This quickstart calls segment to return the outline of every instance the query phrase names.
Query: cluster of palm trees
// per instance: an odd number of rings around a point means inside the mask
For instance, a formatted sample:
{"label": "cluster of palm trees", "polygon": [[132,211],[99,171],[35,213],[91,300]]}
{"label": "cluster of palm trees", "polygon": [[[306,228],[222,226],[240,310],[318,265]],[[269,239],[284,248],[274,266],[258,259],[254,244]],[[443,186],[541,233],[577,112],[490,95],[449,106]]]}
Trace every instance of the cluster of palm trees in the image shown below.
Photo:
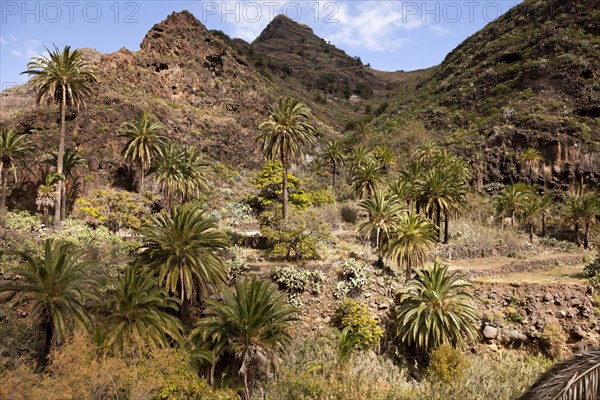
{"label": "cluster of palm trees", "polygon": [[[426,259],[427,251],[437,242],[441,242],[441,227],[444,226],[444,244],[449,240],[449,225],[451,217],[458,216],[466,207],[466,196],[471,175],[468,166],[458,157],[438,147],[435,143],[425,142],[416,150],[414,158],[396,180],[387,183],[387,188],[382,181],[366,184],[359,170],[360,188],[359,194],[365,194],[358,206],[368,214],[367,219],[360,224],[359,229],[369,240],[374,236],[378,254],[378,264],[382,265],[385,254],[390,256],[405,268],[406,276],[410,276],[412,269],[421,266]],[[362,171],[368,171],[373,162]],[[356,162],[357,157],[353,157],[352,162]]]}
{"label": "cluster of palm trees", "polygon": [[[120,277],[105,299],[100,297],[94,273],[94,261],[86,254],[63,242],[45,241],[43,257],[37,258],[25,253],[18,253],[26,262],[11,272],[20,278],[11,284],[2,286],[0,292],[18,292],[17,304],[28,301],[33,305],[32,314],[38,318],[45,336],[44,356],[48,354],[54,344],[60,344],[78,324],[92,329],[95,319],[98,327],[96,338],[104,351],[136,358],[153,349],[170,346],[179,346],[187,348],[200,359],[209,361],[213,374],[215,369],[229,370],[234,377],[241,377],[248,395],[249,371],[258,368],[268,369],[276,365],[281,353],[289,342],[288,326],[297,310],[287,304],[284,297],[268,282],[249,279],[235,283],[235,291],[226,288],[223,256],[227,247],[227,236],[219,230],[215,221],[207,217],[201,209],[184,204],[155,216],[141,231],[143,238],[142,245],[134,261]],[[206,316],[186,340],[186,330],[190,322],[190,305],[197,301],[204,302]],[[206,300],[207,295],[221,292],[224,301]],[[99,310],[92,319],[91,308]]]}

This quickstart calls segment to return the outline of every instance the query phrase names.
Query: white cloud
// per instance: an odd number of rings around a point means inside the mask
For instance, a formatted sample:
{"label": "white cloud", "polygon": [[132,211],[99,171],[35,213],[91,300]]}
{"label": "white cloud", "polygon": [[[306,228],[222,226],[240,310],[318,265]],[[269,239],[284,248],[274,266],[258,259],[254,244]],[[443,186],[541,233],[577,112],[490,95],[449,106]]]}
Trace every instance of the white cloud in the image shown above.
{"label": "white cloud", "polygon": [[437,25],[433,25],[429,27],[429,31],[435,36],[445,36],[451,33],[452,32],[448,29],[441,27],[443,26]]}
{"label": "white cloud", "polygon": [[15,57],[20,58],[29,58],[39,56],[45,50],[41,42],[37,40],[28,40],[22,43],[24,44],[19,48],[11,50],[11,54]]}
{"label": "white cloud", "polygon": [[8,43],[7,42],[4,38],[5,37],[0,36],[0,44],[4,45]]}
{"label": "white cloud", "polygon": [[388,1],[374,2],[368,1],[353,3],[341,3],[335,17],[339,22],[335,24],[331,24],[330,31],[327,35],[327,39],[333,43],[341,45],[346,45],[352,48],[359,48],[369,51],[383,52],[397,49],[412,40],[406,35],[411,31],[425,26],[418,15],[405,15],[398,2]]}

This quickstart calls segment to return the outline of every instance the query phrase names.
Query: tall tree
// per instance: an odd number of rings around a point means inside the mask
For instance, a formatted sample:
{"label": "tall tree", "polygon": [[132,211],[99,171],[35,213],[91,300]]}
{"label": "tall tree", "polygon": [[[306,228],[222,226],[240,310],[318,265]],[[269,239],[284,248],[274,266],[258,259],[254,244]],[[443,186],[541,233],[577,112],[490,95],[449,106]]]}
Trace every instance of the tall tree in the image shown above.
{"label": "tall tree", "polygon": [[535,227],[536,220],[541,217],[544,210],[544,206],[543,201],[532,193],[527,199],[525,203],[524,210],[524,215],[527,223],[529,238],[530,243],[533,243],[533,238]]}
{"label": "tall tree", "polygon": [[143,274],[138,268],[129,267],[126,271],[124,276],[117,281],[116,290],[109,299],[106,308],[107,316],[104,322],[107,330],[103,343],[106,350],[111,349],[116,353],[128,355],[139,355],[144,348],[154,349],[168,347],[171,341],[182,343],[182,335],[183,327],[180,320],[169,313],[179,310],[177,299],[170,297],[165,289],[157,286],[155,278],[148,274]]}
{"label": "tall tree", "polygon": [[398,266],[404,266],[406,280],[410,277],[414,268],[418,268],[422,266],[426,259],[427,252],[432,248],[436,240],[436,232],[435,225],[427,218],[420,214],[409,212],[402,215],[399,220],[396,227],[389,240],[386,247],[386,253],[397,261]]}
{"label": "tall tree", "polygon": [[38,317],[45,332],[45,354],[48,354],[53,342],[60,343],[71,328],[73,321],[79,321],[89,328],[93,325],[85,303],[89,299],[98,299],[91,289],[95,286],[95,281],[89,277],[88,272],[91,262],[82,260],[83,252],[75,251],[70,244],[62,242],[54,242],[49,239],[45,241],[43,257],[37,258],[27,253],[18,253],[26,260],[23,265],[10,271],[22,278],[12,284],[0,286],[0,292],[13,291],[19,293],[17,304],[27,301],[31,302],[33,315]]}
{"label": "tall tree", "polygon": [[583,245],[585,250],[589,248],[589,244],[590,226],[597,222],[597,218],[600,214],[600,201],[598,193],[593,191],[584,193],[581,196],[582,216],[584,227],[584,241]]}
{"label": "tall tree", "polygon": [[0,226],[5,226],[6,201],[7,195],[8,177],[11,169],[16,183],[17,178],[17,171],[16,166],[23,161],[25,156],[31,149],[30,144],[26,137],[20,134],[14,129],[5,130],[3,129],[0,134],[0,176],[1,186],[0,209]]}
{"label": "tall tree", "polygon": [[296,99],[286,97],[282,97],[277,104],[270,107],[269,117],[259,124],[260,133],[258,139],[262,144],[262,149],[266,158],[270,160],[277,159],[281,161],[283,168],[282,190],[283,194],[283,220],[287,219],[288,213],[288,196],[287,173],[291,162],[298,160],[303,153],[303,146],[315,142],[316,127],[309,122],[310,114],[310,109],[303,103]]}
{"label": "tall tree", "polygon": [[338,167],[344,164],[345,160],[345,151],[344,147],[340,141],[335,140],[327,142],[323,150],[322,155],[323,161],[331,166],[332,170],[332,191],[335,196],[335,190],[336,176],[338,172]]}
{"label": "tall tree", "polygon": [[577,246],[581,246],[580,234],[580,230],[581,226],[584,221],[586,213],[584,201],[582,196],[574,196],[569,198],[568,197],[565,207],[564,217],[566,221],[572,223],[575,231],[576,241]]}
{"label": "tall tree", "polygon": [[164,287],[170,292],[179,294],[181,302],[180,314],[185,323],[190,303],[195,299],[202,300],[209,292],[209,287],[215,287],[225,282],[224,262],[221,253],[227,248],[227,236],[219,230],[215,221],[205,216],[203,210],[187,205],[179,207],[174,207],[170,213],[164,212],[152,218],[151,222],[143,227],[140,232],[143,236],[143,242],[139,259],[140,265],[144,265],[149,272],[156,275],[159,286]]}
{"label": "tall tree", "polygon": [[532,183],[532,174],[534,168],[539,168],[543,159],[542,155],[539,150],[532,148],[524,150],[518,158],[519,163],[524,167],[528,169],[528,177],[529,185],[533,184]]}
{"label": "tall tree", "polygon": [[278,293],[277,288],[265,281],[257,280],[253,278],[235,281],[235,292],[228,288],[223,290],[223,301],[208,300],[205,312],[207,316],[201,320],[191,336],[197,347],[210,350],[215,356],[214,363],[228,355],[234,359],[235,372],[243,379],[245,398],[249,400],[249,372],[257,369],[267,373],[271,368],[276,369],[279,357],[292,340],[288,330],[290,324],[295,318],[296,309],[288,305],[282,294]]}
{"label": "tall tree", "polygon": [[[70,46],[65,46],[61,52],[56,46],[53,50],[47,50],[49,55],[32,58],[23,74],[33,75],[31,81],[36,90],[36,100],[38,104],[45,100],[58,103],[60,109],[59,140],[57,171],[59,175],[63,175],[63,160],[65,148],[66,124],[66,108],[76,111],[86,106],[86,101],[94,96],[93,85],[96,81],[95,71],[84,61],[81,53],[77,50],[71,51]],[[63,183],[60,179],[57,183],[55,214],[55,224],[60,225],[61,219],[62,189]]]}
{"label": "tall tree", "polygon": [[145,171],[151,164],[160,147],[164,145],[166,138],[162,133],[165,127],[161,122],[156,120],[154,116],[145,110],[140,116],[138,120],[125,122],[122,127],[121,136],[128,140],[124,147],[121,154],[126,161],[137,165],[140,175],[140,184],[138,188],[138,192],[143,193],[145,182]]}
{"label": "tall tree", "polygon": [[383,266],[384,246],[384,242],[389,236],[391,232],[396,226],[399,220],[402,209],[396,196],[385,191],[376,191],[373,196],[363,200],[359,203],[359,207],[368,213],[368,219],[361,223],[358,230],[366,236],[367,240],[371,240],[372,233],[375,232],[378,255],[377,265]]}
{"label": "tall tree", "polygon": [[463,344],[466,338],[472,340],[478,338],[479,316],[476,308],[471,303],[475,299],[465,290],[471,286],[468,282],[461,280],[456,273],[448,274],[448,265],[442,265],[437,259],[430,269],[416,271],[416,278],[409,280],[402,291],[395,326],[397,335],[402,343],[411,346],[424,353],[428,353],[444,344],[455,346]]}

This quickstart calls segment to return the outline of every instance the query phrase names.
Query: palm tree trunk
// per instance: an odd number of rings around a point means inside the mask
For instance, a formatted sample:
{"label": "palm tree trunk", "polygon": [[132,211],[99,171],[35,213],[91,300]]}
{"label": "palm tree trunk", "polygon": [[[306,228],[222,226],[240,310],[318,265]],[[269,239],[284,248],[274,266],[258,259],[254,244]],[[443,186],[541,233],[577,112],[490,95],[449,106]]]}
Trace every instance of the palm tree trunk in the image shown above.
{"label": "palm tree trunk", "polygon": [[514,228],[514,222],[515,216],[513,211],[511,214],[511,228],[515,229]]}
{"label": "palm tree trunk", "polygon": [[531,219],[529,222],[529,237],[530,243],[533,243],[533,239],[534,227],[533,222]]}
{"label": "palm tree trunk", "polygon": [[66,179],[63,183],[62,189],[61,208],[61,220],[64,221],[66,217],[67,197],[67,189],[66,191],[67,184]]}
{"label": "palm tree trunk", "polygon": [[[59,146],[57,158],[57,174],[62,175],[63,171],[63,162],[65,145],[66,127],[66,90],[64,86],[62,88],[62,100],[60,108],[60,119],[59,142]],[[62,179],[59,178],[57,184],[55,208],[55,219],[54,224],[59,227],[61,223],[62,187],[63,185]]]}
{"label": "palm tree trunk", "polygon": [[546,214],[544,213],[542,213],[541,218],[542,228],[541,232],[541,236],[546,236]]}
{"label": "palm tree trunk", "polygon": [[584,223],[584,249],[588,249],[589,247],[589,229],[590,223],[587,219]]}
{"label": "palm tree trunk", "polygon": [[576,245],[579,246],[581,245],[580,238],[580,234],[579,232],[580,228],[579,223],[574,223],[574,225],[576,236]]}
{"label": "palm tree trunk", "polygon": [[379,267],[383,267],[383,236],[380,229],[378,229],[377,232],[377,239],[378,253],[378,257],[377,266]]}
{"label": "palm tree trunk", "polygon": [[47,206],[44,206],[43,209],[43,222],[46,227],[49,225],[49,210]]}
{"label": "palm tree trunk", "polygon": [[436,208],[436,224],[437,236],[437,240],[438,244],[440,242],[441,234],[441,211],[439,206],[437,207]]}
{"label": "palm tree trunk", "polygon": [[140,168],[140,186],[138,189],[138,193],[142,194],[144,193],[145,179],[145,172],[144,174],[145,167],[144,163],[141,163]]}
{"label": "palm tree trunk", "polygon": [[287,173],[288,167],[287,162],[288,164],[287,156],[283,148],[283,143],[281,146],[281,160],[283,169],[282,186],[282,195],[283,199],[282,206],[282,216],[283,220],[286,220],[288,215],[288,180]]}
{"label": "palm tree trunk", "polygon": [[53,324],[52,319],[48,316],[45,321],[45,339],[43,353],[43,359],[46,360],[50,352],[52,343],[53,335]]}
{"label": "palm tree trunk", "polygon": [[3,166],[2,171],[1,178],[2,184],[0,202],[0,226],[5,227],[5,222],[6,202],[7,190],[8,172],[6,166]]}
{"label": "palm tree trunk", "polygon": [[447,210],[444,210],[444,216],[445,220],[444,229],[444,244],[447,244],[449,239],[449,214]]}
{"label": "palm tree trunk", "polygon": [[334,161],[333,165],[332,182],[332,192],[335,198],[335,191],[336,173],[336,164]]}

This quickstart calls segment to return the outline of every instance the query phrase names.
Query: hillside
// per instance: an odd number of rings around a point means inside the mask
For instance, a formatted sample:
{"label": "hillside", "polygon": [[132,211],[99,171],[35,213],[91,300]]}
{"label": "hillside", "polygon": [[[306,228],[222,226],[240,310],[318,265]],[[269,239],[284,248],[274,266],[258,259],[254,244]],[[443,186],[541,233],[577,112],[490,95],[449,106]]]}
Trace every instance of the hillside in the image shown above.
{"label": "hillside", "polygon": [[598,181],[600,174],[600,39],[600,10],[596,1],[532,1],[526,0],[467,39],[447,56],[432,77],[421,86],[415,97],[396,95],[387,112],[379,118],[378,124],[383,131],[394,132],[401,128],[405,121],[414,118],[424,121],[428,128],[459,152],[466,154],[481,171],[481,179],[488,183],[492,181],[516,181],[522,172],[514,168],[519,151],[530,147],[537,148],[544,154],[545,166],[536,177],[540,183],[544,180],[565,187]]}

